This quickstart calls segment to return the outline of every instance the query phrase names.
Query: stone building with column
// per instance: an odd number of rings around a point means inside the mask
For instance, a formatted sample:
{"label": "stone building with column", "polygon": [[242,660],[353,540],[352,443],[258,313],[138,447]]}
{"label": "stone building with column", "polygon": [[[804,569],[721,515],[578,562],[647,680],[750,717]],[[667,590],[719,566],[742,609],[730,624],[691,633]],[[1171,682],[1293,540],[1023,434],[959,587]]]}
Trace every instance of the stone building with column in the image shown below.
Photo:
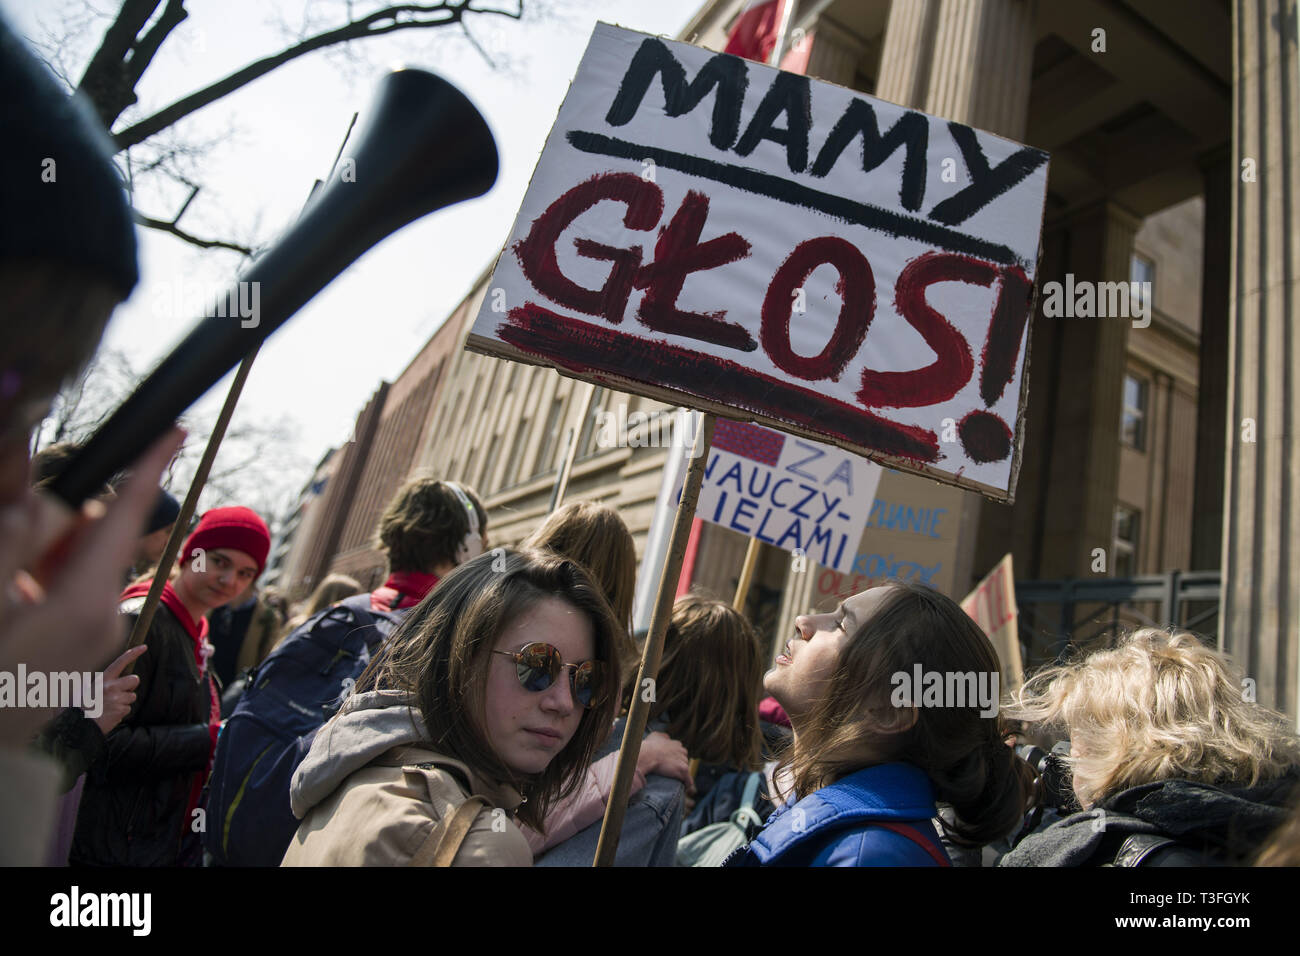
{"label": "stone building with column", "polygon": [[[1150,320],[1048,316],[1041,305],[1032,320],[1025,453],[1014,506],[914,477],[887,471],[863,543],[862,580],[898,568],[901,553],[932,582],[958,598],[1009,550],[1020,579],[1094,578],[1097,548],[1106,553],[1105,575],[1219,569],[1223,579],[1219,639],[1256,681],[1260,701],[1296,714],[1300,650],[1300,475],[1294,380],[1300,369],[1300,339],[1293,331],[1300,244],[1293,239],[1297,207],[1297,29],[1294,3],[1275,0],[802,0],[794,10],[792,34],[816,77],[1046,149],[1051,155],[1039,281],[1151,282]],[[467,353],[461,347],[486,290],[484,276],[439,332],[437,384],[421,388],[395,382],[379,420],[387,422],[400,386],[409,416],[427,407],[423,428],[393,432],[399,446],[419,431],[415,446],[367,469],[357,494],[374,498],[408,472],[422,470],[468,482],[486,497],[494,544],[518,541],[544,517],[569,435],[579,445],[568,496],[606,500],[624,516],[642,553],[666,454],[649,443],[654,418],[672,410],[650,400],[597,389],[591,412],[579,421],[587,387],[552,372]],[[796,572],[787,554],[764,546],[749,611],[769,634],[785,633],[795,613],[838,598],[856,579],[815,568]],[[706,524],[697,546],[695,582],[723,596],[735,585],[747,539]],[[679,38],[719,51],[744,2],[713,0],[702,7]],[[361,548],[374,509],[369,504],[348,516],[334,544],[333,569],[355,569],[375,556]],[[616,446],[603,447],[596,416],[619,411],[636,425]],[[941,518],[919,537],[890,516],[923,510]]]}
{"label": "stone building with column", "polygon": [[[1010,549],[1023,577],[1087,577],[1095,547],[1116,547],[1117,509],[1147,488],[1164,490],[1156,508],[1147,490],[1148,544],[1139,561],[1183,567],[1222,570],[1220,640],[1256,681],[1261,700],[1296,714],[1300,659],[1300,514],[1295,495],[1300,468],[1295,422],[1295,376],[1300,369],[1300,342],[1292,331],[1297,277],[1297,25],[1294,5],[1280,0],[1081,0],[1069,4],[1015,0],[804,0],[793,15],[797,31],[812,46],[808,70],[814,75],[1046,149],[1052,153],[1040,284],[1070,273],[1099,282],[1131,279],[1144,222],[1200,196],[1200,269],[1170,266],[1184,277],[1167,295],[1186,300],[1143,330],[1121,321],[1033,318],[1025,464],[1013,507],[966,497],[964,506],[975,512],[974,573]],[[1146,432],[1152,442],[1195,448],[1190,480],[1180,455],[1137,462],[1120,429],[1132,417],[1126,381],[1145,369],[1150,416],[1162,405],[1163,428]],[[740,3],[708,4],[685,32],[708,46],[719,44]],[[1189,437],[1190,387],[1195,387],[1195,430]],[[1196,371],[1187,366],[1195,329]],[[1199,303],[1183,294],[1199,284]]]}

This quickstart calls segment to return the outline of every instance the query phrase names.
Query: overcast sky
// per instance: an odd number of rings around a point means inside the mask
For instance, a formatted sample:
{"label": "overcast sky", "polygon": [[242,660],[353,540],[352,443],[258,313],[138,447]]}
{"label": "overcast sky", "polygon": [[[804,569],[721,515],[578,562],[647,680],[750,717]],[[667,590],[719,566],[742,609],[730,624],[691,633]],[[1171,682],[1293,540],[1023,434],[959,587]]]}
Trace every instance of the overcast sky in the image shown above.
{"label": "overcast sky", "polygon": [[[186,138],[218,140],[199,163],[203,190],[181,224],[196,235],[269,241],[297,214],[314,180],[327,174],[354,112],[364,110],[382,73],[399,62],[431,69],[458,85],[482,112],[497,138],[502,173],[488,196],[433,214],[380,244],[330,285],[267,342],[247,382],[236,420],[271,419],[287,413],[295,423],[304,472],[293,484],[299,487],[324,451],[348,438],[358,412],[381,380],[395,378],[500,252],[540,152],[597,18],[654,34],[675,35],[703,0],[552,0],[558,11],[543,19],[532,1],[523,23],[488,15],[470,19],[469,28],[499,64],[494,70],[454,28],[406,31],[353,44],[357,56],[311,54],[282,67],[207,108],[177,128]],[[311,34],[343,23],[345,3],[279,0],[189,0],[189,18],[172,33],[137,89],[141,101],[130,117],[142,117],[260,57],[284,48],[308,10],[315,18]],[[111,321],[103,344],[125,351],[141,370],[154,365],[190,328],[197,316],[189,303],[210,300],[235,278],[241,261],[235,253],[201,251],[161,233],[140,229],[141,285]],[[64,0],[0,0],[0,7],[17,29],[42,48],[80,18],[86,28],[60,51],[67,70],[77,80],[108,22],[117,2],[68,2]],[[136,202],[148,214],[169,220],[176,212],[175,198],[141,191]],[[216,410],[229,379],[201,399],[199,407]],[[361,14],[382,6],[377,1],[353,3]]]}

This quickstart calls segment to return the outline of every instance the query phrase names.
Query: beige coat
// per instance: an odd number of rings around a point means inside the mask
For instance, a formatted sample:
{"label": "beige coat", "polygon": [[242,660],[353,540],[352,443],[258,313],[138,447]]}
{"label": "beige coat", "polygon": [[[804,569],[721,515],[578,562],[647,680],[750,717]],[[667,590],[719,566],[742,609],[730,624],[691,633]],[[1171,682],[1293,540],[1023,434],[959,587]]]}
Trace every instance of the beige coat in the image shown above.
{"label": "beige coat", "polygon": [[302,822],[284,858],[282,866],[407,866],[428,840],[438,840],[455,810],[473,794],[484,797],[489,806],[479,812],[453,861],[453,866],[529,866],[533,858],[525,837],[511,817],[521,802],[520,793],[506,785],[493,785],[476,777],[464,763],[431,750],[409,718],[410,712],[392,692],[372,692],[351,697],[346,708],[318,733],[310,752],[296,772],[291,788],[291,805]]}

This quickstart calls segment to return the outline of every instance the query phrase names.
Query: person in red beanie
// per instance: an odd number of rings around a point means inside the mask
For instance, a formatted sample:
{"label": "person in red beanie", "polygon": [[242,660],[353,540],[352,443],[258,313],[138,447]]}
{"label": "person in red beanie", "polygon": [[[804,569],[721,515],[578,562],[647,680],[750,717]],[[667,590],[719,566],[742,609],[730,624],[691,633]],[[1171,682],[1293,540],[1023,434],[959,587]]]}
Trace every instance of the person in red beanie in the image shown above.
{"label": "person in red beanie", "polygon": [[[145,639],[146,651],[134,668],[140,679],[132,712],[107,736],[104,755],[89,769],[69,861],[74,865],[109,866],[168,866],[200,864],[203,825],[200,794],[210,767],[221,716],[217,693],[208,665],[212,647],[207,641],[207,612],[240,596],[263,571],[270,546],[270,531],[254,511],[239,506],[208,510],[183,545],[177,569],[167,583]],[[148,581],[125,589],[120,606],[129,633],[149,591]]]}

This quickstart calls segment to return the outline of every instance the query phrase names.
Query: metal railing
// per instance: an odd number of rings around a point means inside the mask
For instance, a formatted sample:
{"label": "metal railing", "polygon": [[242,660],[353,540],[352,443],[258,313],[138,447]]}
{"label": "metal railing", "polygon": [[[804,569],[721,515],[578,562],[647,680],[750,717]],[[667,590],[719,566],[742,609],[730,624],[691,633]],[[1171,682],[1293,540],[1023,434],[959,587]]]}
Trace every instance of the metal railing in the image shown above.
{"label": "metal railing", "polygon": [[1212,646],[1217,640],[1221,572],[1176,572],[1131,578],[1107,578],[1017,582],[1015,587],[1019,618],[1018,627],[1026,671],[1061,658],[1070,647],[1090,646],[1116,637],[1119,633],[1140,626],[1175,626],[1195,633]]}

